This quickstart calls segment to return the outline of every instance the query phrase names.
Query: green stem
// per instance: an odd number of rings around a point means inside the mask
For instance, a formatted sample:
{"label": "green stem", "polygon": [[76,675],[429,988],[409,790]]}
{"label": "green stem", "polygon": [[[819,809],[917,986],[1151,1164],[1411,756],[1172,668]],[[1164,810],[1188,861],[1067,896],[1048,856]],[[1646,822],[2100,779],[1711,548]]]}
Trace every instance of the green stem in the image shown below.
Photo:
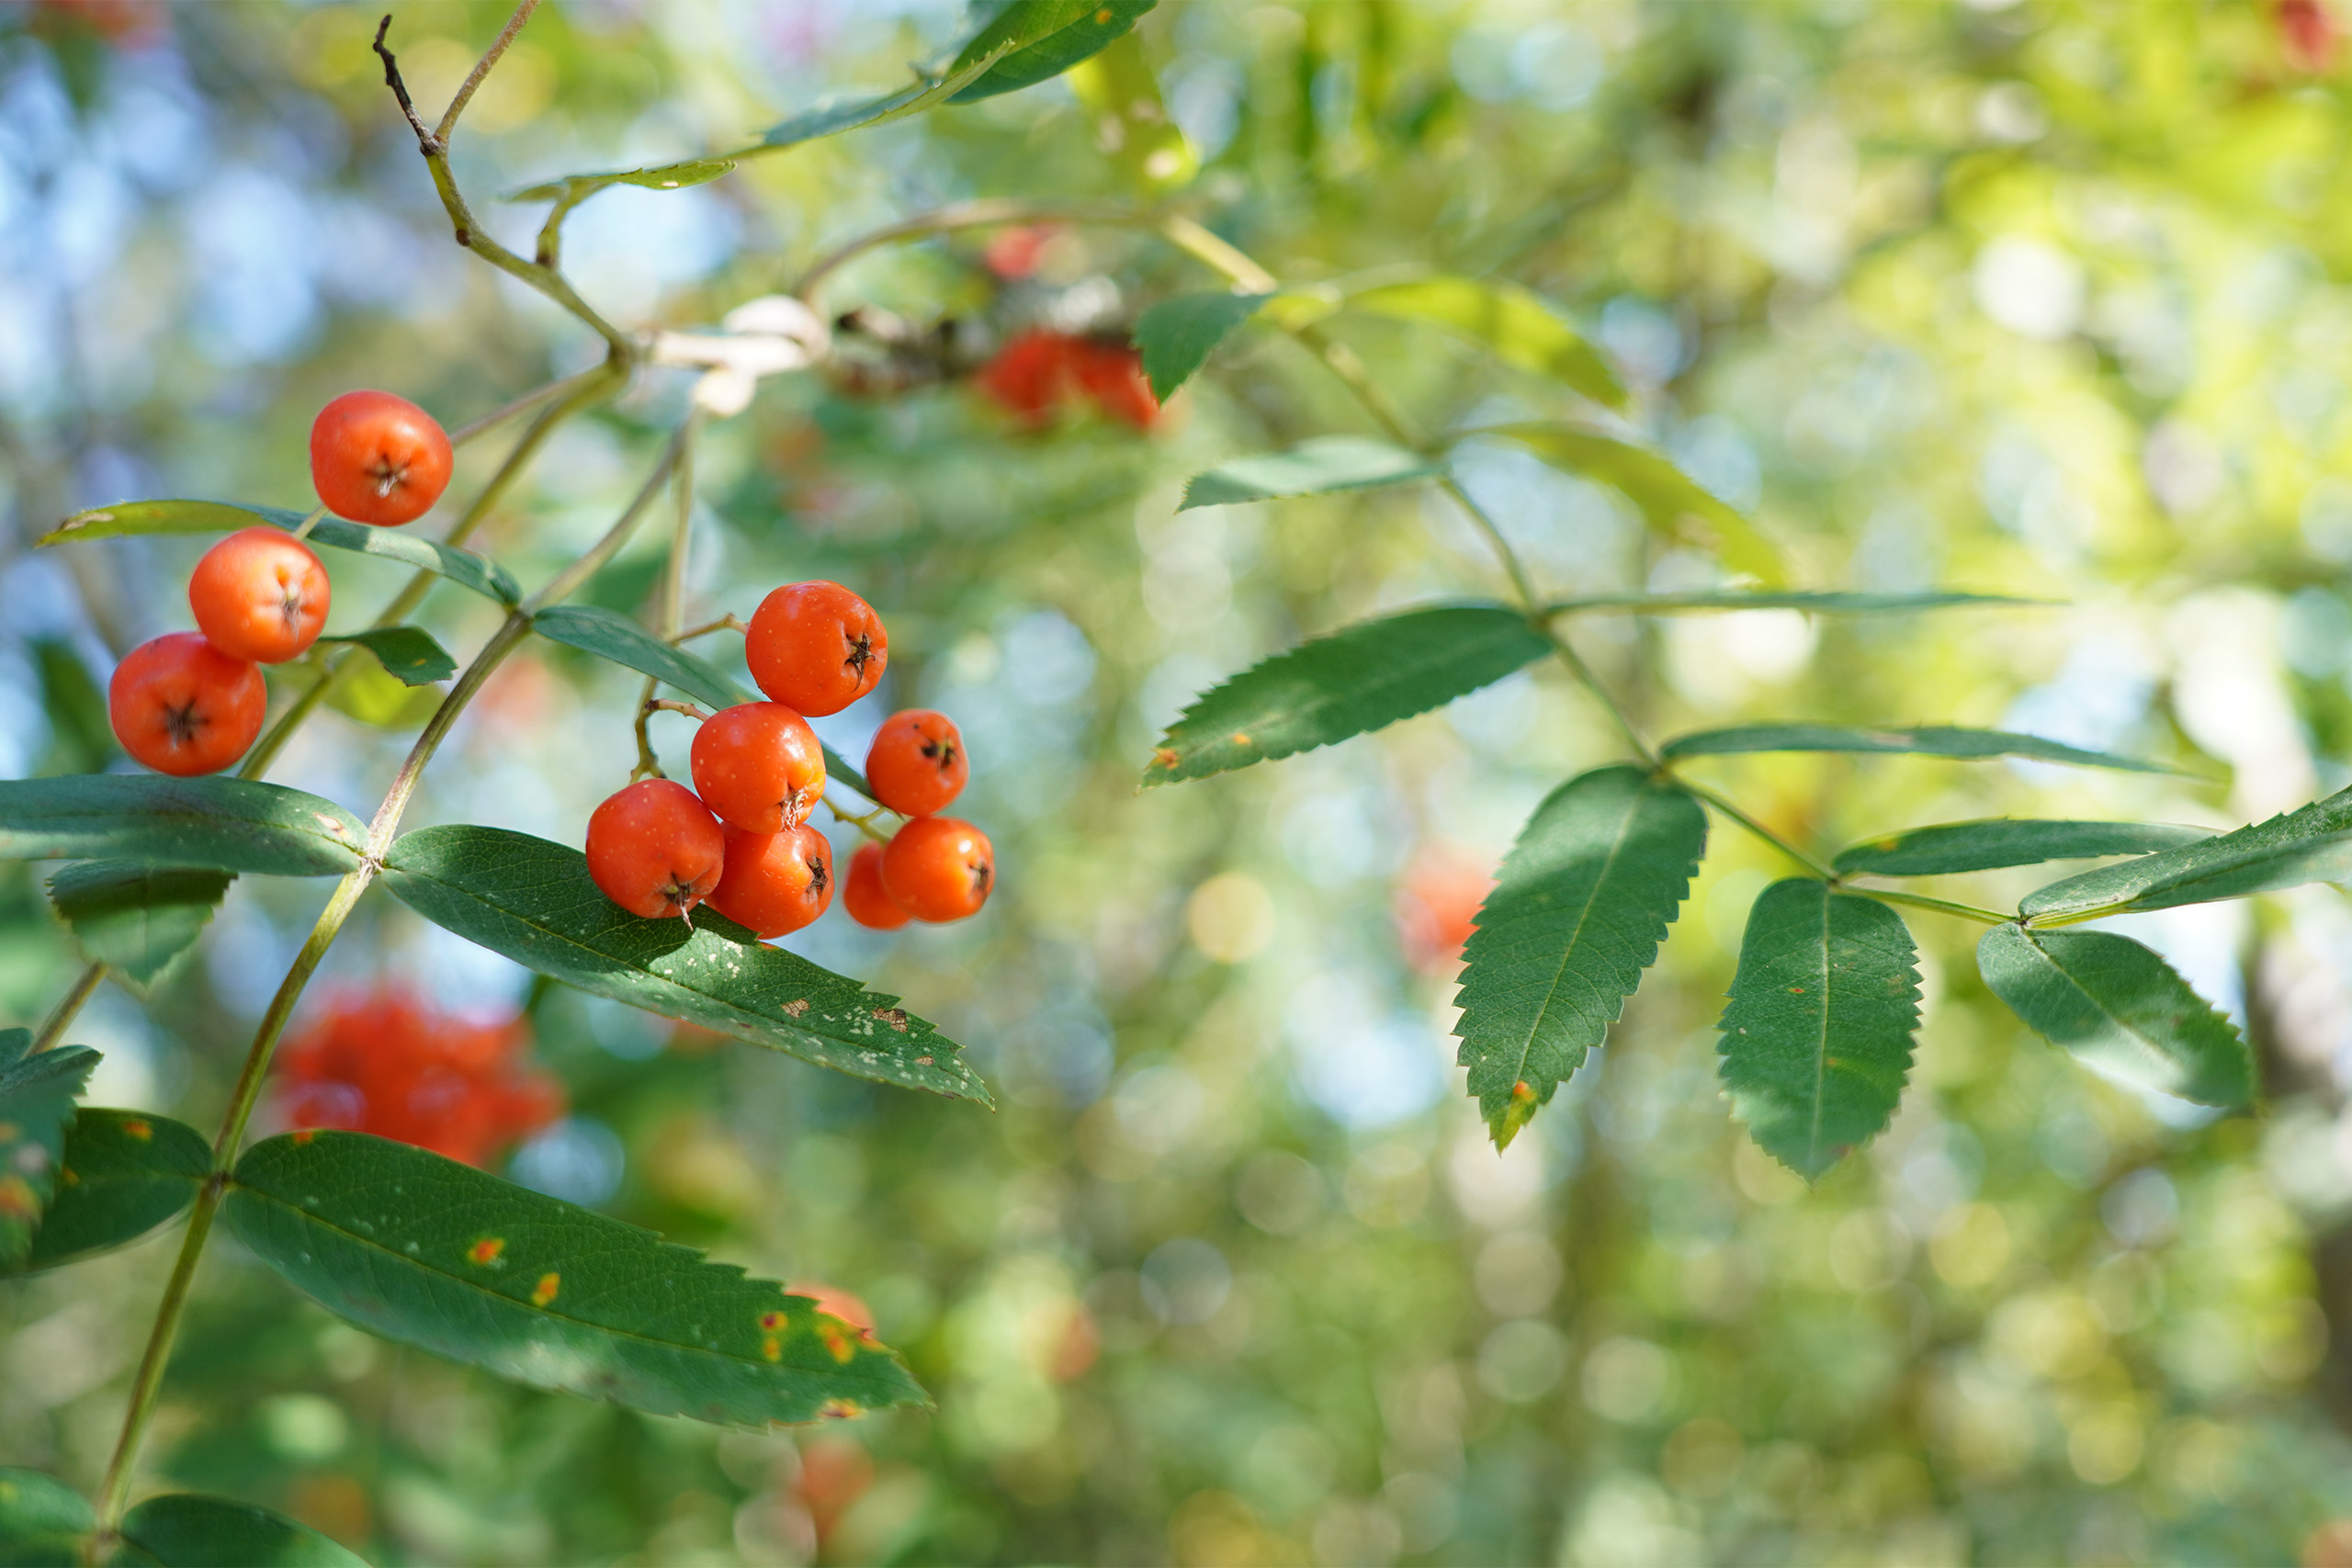
{"label": "green stem", "polygon": [[[690,412],[672,475],[675,507],[661,597],[657,604],[655,636],[673,644],[680,640],[689,551],[694,495],[693,435],[698,416]],[[644,682],[632,728],[639,755],[630,780],[667,777],[650,743],[650,719],[662,705],[657,702],[658,678],[649,676]]]}
{"label": "green stem", "polygon": [[1883,902],[1939,911],[1991,925],[2007,924],[2014,917],[2000,912],[1951,900],[1881,888],[1856,886],[1848,884],[1840,886],[1843,891],[1870,897]]}
{"label": "green stem", "polygon": [[434,131],[434,139],[445,148],[454,131],[457,121],[483,80],[540,4],[542,0],[522,0],[501,31],[456,93]]}
{"label": "green stem", "polygon": [[29,1054],[40,1054],[57,1045],[72,1021],[106,976],[107,964],[94,961],[89,964],[48,1017],[32,1043]]}
{"label": "green stem", "polygon": [[481,649],[421,732],[374,816],[359,865],[342,879],[290,967],[256,1030],[214,1145],[212,1168],[200,1190],[135,1377],[124,1421],[97,1497],[98,1523],[88,1549],[88,1561],[101,1562],[111,1551],[119,1537],[138,1450],[150,1426],[171,1350],[215,1214],[230,1184],[230,1170],[263,1089],[273,1051],[305,987],[373,878],[379,873],[397,828],[430,760],[496,668],[529,632],[533,613],[567,596],[623,547],[643,511],[678,459],[684,431],[621,517],[591,551],[514,611]]}
{"label": "green stem", "polygon": [[1838,875],[1833,867],[1771,829],[1713,789],[1676,775],[1673,780],[1679,786],[1710,805],[1755,836],[1781,851],[1813,874],[1826,881],[1836,881]]}

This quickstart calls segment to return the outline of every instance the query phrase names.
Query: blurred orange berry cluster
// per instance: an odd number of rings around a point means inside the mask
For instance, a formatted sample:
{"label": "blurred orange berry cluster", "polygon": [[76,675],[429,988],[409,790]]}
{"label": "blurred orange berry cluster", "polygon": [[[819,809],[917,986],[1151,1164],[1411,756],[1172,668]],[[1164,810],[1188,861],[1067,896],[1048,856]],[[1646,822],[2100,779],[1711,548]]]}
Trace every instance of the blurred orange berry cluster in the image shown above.
{"label": "blurred orange berry cluster", "polygon": [[1015,334],[980,372],[976,381],[982,392],[1029,427],[1044,425],[1060,410],[1090,405],[1102,417],[1117,420],[1139,429],[1148,429],[1159,414],[1159,405],[1141,370],[1139,355],[1125,338],[1088,336],[1033,328]]}

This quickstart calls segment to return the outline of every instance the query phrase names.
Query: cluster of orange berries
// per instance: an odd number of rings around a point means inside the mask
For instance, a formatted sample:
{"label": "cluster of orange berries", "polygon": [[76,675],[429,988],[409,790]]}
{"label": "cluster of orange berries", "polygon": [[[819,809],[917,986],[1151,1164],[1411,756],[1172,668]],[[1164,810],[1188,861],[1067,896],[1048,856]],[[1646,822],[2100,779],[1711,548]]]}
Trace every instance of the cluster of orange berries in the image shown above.
{"label": "cluster of orange berries", "polygon": [[[260,734],[268,698],[259,665],[297,660],[310,649],[323,627],[331,603],[330,579],[317,555],[291,534],[262,525],[232,534],[206,552],[188,581],[189,600],[198,631],[166,634],[135,648],[119,661],[109,683],[109,717],[116,738],[134,760],[161,773],[183,776],[212,773],[238,761]],[[443,428],[417,406],[390,393],[362,389],[335,398],[322,410],[311,430],[311,453],[313,485],[326,510],[349,520],[379,525],[401,525],[424,513],[439,497],[451,476],[452,447]]]}
{"label": "cluster of orange berries", "polygon": [[985,395],[1031,427],[1045,425],[1061,408],[1090,405],[1100,414],[1142,430],[1149,429],[1159,413],[1159,403],[1142,370],[1138,353],[1123,336],[1089,336],[1034,328],[1014,334],[979,373],[976,382]]}
{"label": "cluster of orange berries", "polygon": [[[806,718],[838,713],[873,691],[888,662],[888,637],[880,619],[861,597],[839,584],[819,581],[783,586],[767,594],[746,628],[746,664],[768,701],[737,705],[706,718],[690,749],[693,790],[667,779],[642,779],[610,796],[590,816],[584,849],[593,880],[614,901],[639,917],[685,917],[701,902],[768,939],[810,925],[831,906],[836,885],[830,842],[807,819],[827,787],[823,749]],[[978,913],[994,884],[993,849],[970,823],[937,815],[959,795],[970,770],[961,734],[950,718],[932,710],[909,708],[885,721],[869,749],[865,773],[876,801],[910,819],[886,842],[863,844],[853,859],[842,897],[853,919],[874,930],[957,919]]]}

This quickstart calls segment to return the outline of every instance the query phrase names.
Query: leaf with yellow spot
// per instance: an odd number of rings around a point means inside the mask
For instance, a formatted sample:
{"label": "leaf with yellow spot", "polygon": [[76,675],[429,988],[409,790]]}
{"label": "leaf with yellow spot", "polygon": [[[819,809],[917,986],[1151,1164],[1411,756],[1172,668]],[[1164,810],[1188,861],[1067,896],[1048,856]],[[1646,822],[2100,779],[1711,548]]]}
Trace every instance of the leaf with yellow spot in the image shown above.
{"label": "leaf with yellow spot", "polygon": [[[306,1145],[286,1135],[257,1144],[237,1165],[223,1214],[243,1243],[291,1283],[347,1320],[389,1337],[515,1381],[656,1413],[744,1426],[812,1420],[838,1406],[859,1410],[929,1403],[892,1352],[819,1314],[814,1302],[644,1231],[404,1144],[340,1131],[321,1131]],[[479,1268],[469,1254],[495,1240],[497,1269]]]}
{"label": "leaf with yellow spot", "polygon": [[209,1168],[211,1152],[205,1137],[188,1125],[166,1118],[131,1115],[119,1110],[83,1107],[65,1133],[55,1195],[43,1216],[21,1267],[28,1271],[78,1260],[133,1242],[187,1211]]}
{"label": "leaf with yellow spot", "polygon": [[71,1045],[28,1055],[32,1037],[28,1030],[16,1029],[0,1033],[0,1271],[21,1267],[29,1254],[37,1226],[56,1190],[67,1126],[74,1117],[74,1102],[99,1058],[97,1052]]}

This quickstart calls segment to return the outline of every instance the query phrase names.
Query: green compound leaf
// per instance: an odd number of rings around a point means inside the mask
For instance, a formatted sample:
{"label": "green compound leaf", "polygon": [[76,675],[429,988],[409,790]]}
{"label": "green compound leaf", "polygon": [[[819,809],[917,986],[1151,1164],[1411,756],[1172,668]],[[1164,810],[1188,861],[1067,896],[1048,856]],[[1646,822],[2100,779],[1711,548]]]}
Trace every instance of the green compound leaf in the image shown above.
{"label": "green compound leaf", "polygon": [[211,868],[160,866],[134,861],[101,860],[72,863],[51,877],[51,900],[85,956],[142,985],[161,973],[173,960],[194,944],[223,898],[234,874]]}
{"label": "green compound leaf", "polygon": [[85,1047],[64,1046],[29,1056],[30,1031],[18,1029],[0,1034],[0,1053],[9,1064],[0,1067],[0,1272],[21,1266],[30,1250],[36,1230],[55,1192],[64,1153],[65,1129],[74,1117],[74,1104],[100,1056]]}
{"label": "green compound leaf", "polygon": [[1522,615],[1497,604],[1466,604],[1414,610],[1351,626],[1267,660],[1198,698],[1166,733],[1143,780],[1146,786],[1198,778],[1330,744],[1434,708],[1511,673],[1550,651],[1550,643]]}
{"label": "green compound leaf", "polygon": [[1912,613],[1947,608],[2046,604],[2053,602],[2029,598],[1959,592],[1890,592],[1728,590],[1676,593],[1611,593],[1577,597],[1548,607],[1546,614],[1617,611],[1640,615],[1767,609],[1792,609],[1813,614],[1865,615]]}
{"label": "green compound leaf", "polygon": [[1256,313],[1271,295],[1224,293],[1184,294],[1149,306],[1138,317],[1132,336],[1155,397],[1163,401],[1196,372],[1217,344],[1235,328]]}
{"label": "green compound leaf", "polygon": [[1957,760],[1987,760],[2010,757],[2151,773],[2178,773],[2166,765],[2070,746],[2028,735],[1956,727],[1872,728],[1822,723],[1770,723],[1697,732],[1669,739],[1660,750],[1665,758],[1771,752],[1849,752],[1928,755]]}
{"label": "green compound leaf", "polygon": [[782,1288],[658,1236],[413,1146],[356,1133],[284,1134],[255,1145],[238,1165],[224,1213],[241,1240],[296,1287],[350,1321],[388,1337],[513,1380],[659,1414],[753,1427],[928,1401],[891,1352]]}
{"label": "green compound leaf", "polygon": [[[36,543],[44,547],[69,540],[140,535],[222,533],[264,524],[291,532],[301,525],[306,513],[279,508],[210,501],[177,499],[118,503],[76,513]],[[511,607],[520,602],[520,588],[505,569],[478,555],[413,536],[394,528],[364,525],[328,516],[315,525],[306,538],[312,545],[374,556],[437,574]]]}
{"label": "green compound leaf", "polygon": [[112,1109],[83,1107],[66,1131],[57,1193],[37,1231],[23,1268],[28,1271],[75,1261],[136,1241],[187,1211],[209,1169],[210,1149],[203,1136],[191,1127],[165,1117]]}
{"label": "green compound leaf", "polygon": [[319,637],[318,642],[355,644],[367,649],[385,671],[406,687],[422,687],[448,678],[456,672],[456,661],[429,633],[413,626],[401,626]]}
{"label": "green compound leaf", "polygon": [[885,997],[786,951],[758,942],[750,932],[705,907],[694,912],[694,921],[639,919],[622,909],[595,887],[580,852],[521,833],[477,826],[447,825],[419,829],[398,840],[386,856],[384,884],[394,896],[435,924],[568,985],[867,1079],[989,1103],[987,1089],[960,1057],[960,1047]]}
{"label": "green compound leaf", "polygon": [[1905,876],[1950,874],[2063,860],[2143,854],[2210,839],[2211,830],[2167,824],[2052,819],[1993,818],[1931,826],[1866,840],[1839,852],[1833,864],[1841,874]]}
{"label": "green compound leaf", "polygon": [[148,1499],[129,1511],[121,1526],[124,1549],[116,1561],[134,1564],[155,1563],[164,1568],[216,1568],[231,1563],[244,1568],[368,1568],[363,1559],[318,1531],[264,1507],[226,1498],[197,1495],[168,1495]]}
{"label": "green compound leaf", "polygon": [[517,190],[501,199],[511,202],[554,200],[568,209],[576,206],[596,193],[619,184],[661,191],[695,186],[719,178],[736,167],[732,156],[694,159],[624,171],[599,172],[568,175]]}
{"label": "green compound leaf", "polygon": [[1604,1038],[1674,920],[1705,848],[1707,821],[1698,800],[1670,784],[1653,781],[1638,767],[1621,765],[1593,770],[1560,786],[1537,808],[1504,861],[1468,941],[1457,1002],[1461,1009],[1459,1060],[1498,1147],[1503,1147]]}
{"label": "green compound leaf", "polygon": [[1503,279],[1438,276],[1372,288],[1347,297],[1347,308],[1387,317],[1442,324],[1480,344],[1505,363],[1556,381],[1610,408],[1623,408],[1628,394],[1613,370],[1548,300],[1521,285]]}
{"label": "green compound leaf", "polygon": [[1826,882],[1798,877],[1768,886],[1751,907],[1728,1004],[1719,1023],[1720,1077],[1734,1111],[1760,1147],[1810,1182],[1885,1127],[1900,1100],[1911,1064],[1920,998],[1916,947],[1895,911],[1868,897],[1833,892]]}
{"label": "green compound leaf", "polygon": [[[1711,544],[1727,566],[1774,586],[1785,581],[1786,570],[1777,547],[1738,510],[1698,483],[1663,453],[1600,431],[1565,423],[1525,423],[1463,431],[1455,438],[1489,437],[1513,441],[1553,467],[1619,491],[1641,511],[1647,525],[1664,537],[1684,543]],[[1688,525],[1692,517],[1699,520],[1713,539],[1695,536]]]}
{"label": "green compound leaf", "polygon": [[2041,926],[2096,910],[2102,914],[2153,909],[2245,897],[2314,882],[2352,883],[2352,789],[2268,820],[2122,864],[2098,869],[2050,885],[2030,895],[2020,905],[2020,913]]}
{"label": "green compound leaf", "polygon": [[0,1467],[0,1566],[20,1568],[79,1568],[83,1540],[96,1529],[96,1515],[87,1501],[62,1482],[35,1470]]}
{"label": "green compound leaf", "polygon": [[1436,478],[1444,472],[1442,466],[1409,450],[1375,439],[1355,436],[1327,436],[1308,440],[1286,451],[1236,458],[1190,479],[1178,510],[1278,498],[1290,498],[1369,489]]}
{"label": "green compound leaf", "polygon": [[594,605],[558,605],[536,613],[531,625],[541,636],[661,680],[714,709],[761,700],[707,661],[655,637],[629,618]]}
{"label": "green compound leaf", "polygon": [[160,775],[102,774],[0,782],[0,860],[121,859],[272,875],[340,875],[356,868],[367,831],[354,816],[331,801],[283,786],[224,777],[172,778]]}
{"label": "green compound leaf", "polygon": [[2011,922],[1987,931],[1977,950],[1980,971],[1988,987],[2032,1029],[2098,1070],[2129,1083],[2211,1106],[2242,1107],[2253,1098],[2253,1066],[2247,1047],[2230,1021],[2211,1007],[2154,951],[2126,937],[2106,932],[2030,931]]}
{"label": "green compound leaf", "polygon": [[981,73],[953,94],[951,103],[968,103],[1022,88],[1059,74],[1089,58],[1128,32],[1158,0],[1013,0],[966,45],[949,69],[952,75],[981,66]]}

